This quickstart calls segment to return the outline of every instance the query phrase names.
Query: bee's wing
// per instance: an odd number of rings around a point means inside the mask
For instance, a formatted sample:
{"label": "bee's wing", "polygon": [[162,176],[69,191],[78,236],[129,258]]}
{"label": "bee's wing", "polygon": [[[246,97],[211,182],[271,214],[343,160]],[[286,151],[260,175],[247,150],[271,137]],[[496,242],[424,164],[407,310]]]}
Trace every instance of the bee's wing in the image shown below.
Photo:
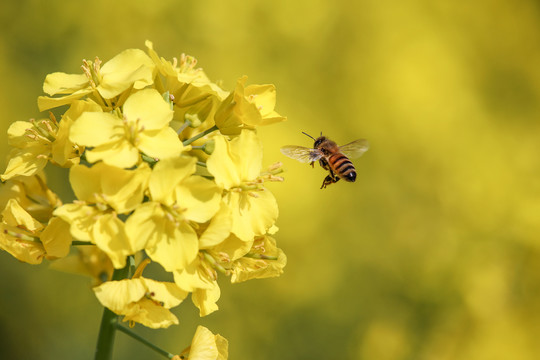
{"label": "bee's wing", "polygon": [[359,139],[352,142],[339,147],[340,151],[346,156],[349,158],[355,158],[359,157],[365,152],[369,149],[369,144],[367,140],[363,139]]}
{"label": "bee's wing", "polygon": [[284,146],[279,150],[286,156],[301,162],[304,163],[310,163],[318,160],[324,155],[317,149],[313,149],[300,146],[290,145],[286,145],[288,146]]}

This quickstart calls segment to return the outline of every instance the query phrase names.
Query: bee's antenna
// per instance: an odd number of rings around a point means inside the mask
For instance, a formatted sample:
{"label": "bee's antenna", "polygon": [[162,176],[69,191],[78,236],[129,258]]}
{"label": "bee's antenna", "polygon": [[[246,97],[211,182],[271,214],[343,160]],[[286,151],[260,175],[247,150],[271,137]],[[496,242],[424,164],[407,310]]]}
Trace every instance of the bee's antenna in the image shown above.
{"label": "bee's antenna", "polygon": [[310,135],[304,132],[302,132],[303,134],[313,139],[313,140],[317,140],[314,138]]}

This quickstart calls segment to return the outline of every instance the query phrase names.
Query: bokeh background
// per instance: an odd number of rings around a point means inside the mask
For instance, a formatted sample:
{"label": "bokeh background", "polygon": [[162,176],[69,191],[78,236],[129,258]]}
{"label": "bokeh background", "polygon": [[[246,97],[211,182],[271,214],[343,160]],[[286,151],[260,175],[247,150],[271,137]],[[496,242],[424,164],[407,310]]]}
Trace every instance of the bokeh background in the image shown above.
{"label": "bokeh background", "polygon": [[[5,134],[10,122],[39,116],[36,101],[46,74],[56,71],[79,73],[82,58],[107,60],[126,48],[144,48],[144,40],[151,39],[159,54],[169,59],[184,52],[196,57],[211,79],[223,81],[224,88],[232,89],[237,78],[248,74],[250,83],[274,83],[278,90],[277,110],[289,121],[259,130],[265,146],[265,164],[284,161],[286,182],[271,185],[280,206],[278,245],[285,250],[289,262],[281,278],[231,285],[223,278],[220,311],[201,319],[189,300],[175,310],[182,324],[165,330],[135,329],[172,353],[181,351],[190,341],[197,324],[202,324],[230,340],[230,359],[360,359],[364,360],[438,359],[540,359],[540,301],[540,5],[534,0],[451,1],[408,0],[194,1],[71,1],[5,0],[0,3],[0,134]],[[92,359],[102,310],[91,291],[89,279],[50,270],[46,264],[30,267],[0,252],[0,359]],[[278,149],[285,144],[311,145],[301,130],[317,136],[321,131],[342,145],[357,138],[368,138],[372,148],[355,163],[359,175],[355,184],[341,182],[319,191],[325,172],[283,157]],[[160,359],[158,355],[118,333],[114,359]],[[63,191],[62,174],[51,173],[52,188]],[[6,163],[7,146],[5,141],[0,142],[2,170]]]}

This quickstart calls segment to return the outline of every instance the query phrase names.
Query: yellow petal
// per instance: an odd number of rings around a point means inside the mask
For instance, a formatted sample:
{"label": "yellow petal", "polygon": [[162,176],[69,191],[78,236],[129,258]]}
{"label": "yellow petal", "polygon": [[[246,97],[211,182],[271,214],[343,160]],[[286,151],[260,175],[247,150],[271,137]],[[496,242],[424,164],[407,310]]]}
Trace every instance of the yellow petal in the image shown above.
{"label": "yellow petal", "polygon": [[70,224],[70,232],[75,239],[83,241],[90,241],[92,238],[92,229],[96,220],[99,215],[99,212],[96,207],[86,205],[79,203],[74,204],[66,204],[56,209],[52,214],[59,217]]}
{"label": "yellow petal", "polygon": [[8,131],[8,144],[15,147],[23,148],[29,144],[30,140],[26,135],[28,134],[27,130],[33,128],[34,126],[33,124],[27,121],[15,121],[9,126]]}
{"label": "yellow petal", "polygon": [[161,129],[167,126],[173,117],[173,111],[161,95],[154,89],[144,89],[129,96],[123,107],[123,115],[131,122],[137,122],[144,127],[144,130],[154,130]]}
{"label": "yellow petal", "polygon": [[233,262],[232,267],[231,283],[236,283],[258,278],[267,278],[280,276],[283,272],[283,269],[287,263],[287,259],[284,253],[281,249],[277,248],[275,239],[269,236],[264,236],[261,240],[260,238],[256,241],[252,252],[277,258],[276,260],[272,259],[259,259],[243,257]]}
{"label": "yellow petal", "polygon": [[53,161],[61,166],[70,166],[79,162],[79,152],[83,152],[84,148],[77,149],[75,144],[69,139],[69,134],[74,121],[79,118],[82,113],[87,112],[101,112],[101,107],[91,100],[82,101],[80,100],[75,100],[71,105],[64,115],[59,123],[56,139],[53,143],[51,149]]}
{"label": "yellow petal", "polygon": [[90,203],[95,203],[96,199],[95,195],[101,193],[100,178],[101,174],[99,171],[98,164],[91,168],[81,165],[76,165],[70,168],[69,175],[69,180],[72,188],[77,198],[78,199]]}
{"label": "yellow petal", "polygon": [[68,255],[72,241],[72,238],[70,232],[70,224],[60,218],[56,217],[51,219],[47,226],[40,235],[40,239],[42,242],[47,254],[48,260],[64,257]]}
{"label": "yellow petal", "polygon": [[56,260],[50,264],[50,268],[56,270],[68,273],[86,276],[92,278],[93,287],[99,285],[111,278],[114,270],[114,268],[108,256],[96,246],[76,246],[74,252],[66,257]]}
{"label": "yellow petal", "polygon": [[219,353],[216,343],[215,335],[211,331],[206,328],[202,326],[198,326],[192,341],[190,350],[188,360],[217,360]]}
{"label": "yellow petal", "polygon": [[40,264],[45,254],[45,251],[42,244],[36,242],[17,239],[4,233],[5,228],[4,228],[3,224],[0,224],[0,249],[4,250],[20,261],[25,262],[31,264]]}
{"label": "yellow petal", "polygon": [[3,220],[2,220],[5,224],[16,227],[20,227],[29,231],[34,232],[39,231],[43,229],[43,225],[32,217],[27,211],[25,211],[15,199],[10,199],[7,204],[5,209],[2,212]]}
{"label": "yellow petal", "polygon": [[103,192],[106,195],[108,204],[112,207],[119,213],[127,213],[135,209],[142,201],[147,188],[151,170],[148,164],[144,163],[134,170],[126,170],[108,167],[111,171],[107,177],[105,173],[101,180]]}
{"label": "yellow petal", "polygon": [[152,298],[159,301],[164,308],[169,309],[178,305],[188,296],[188,292],[181,289],[174,283],[170,282],[163,282],[145,278],[141,278],[145,286],[152,295]]}
{"label": "yellow petal", "polygon": [[53,108],[69,104],[83,97],[88,94],[89,94],[94,90],[90,89],[82,89],[76,91],[73,93],[65,96],[59,97],[55,97],[39,96],[37,101],[38,105],[39,111],[44,111]]}
{"label": "yellow petal", "polygon": [[150,177],[149,184],[149,189],[153,200],[169,205],[173,202],[173,192],[178,183],[179,183],[195,172],[196,166],[196,158],[192,157],[182,156],[181,157],[166,159],[159,161],[155,166]]}
{"label": "yellow petal", "polygon": [[250,196],[245,192],[240,193],[236,192],[230,192],[224,197],[224,201],[227,203],[231,210],[231,214],[233,223],[231,232],[244,241],[248,241],[252,240],[254,236],[260,236],[266,234],[267,230],[274,224],[277,219],[278,213],[278,208],[276,200],[269,190],[256,192],[257,197]]}
{"label": "yellow petal", "polygon": [[162,232],[167,223],[167,220],[160,204],[156,202],[146,202],[137,207],[137,208],[129,217],[126,221],[125,230],[131,247],[134,252],[142,250],[146,248],[148,243],[152,245],[152,246],[162,239]]}
{"label": "yellow petal", "polygon": [[38,145],[22,149],[14,149],[10,152],[8,165],[4,173],[0,177],[3,182],[18,176],[31,176],[42,170],[46,165],[48,161],[48,156],[50,151],[50,147],[46,145]]}
{"label": "yellow petal", "polygon": [[253,180],[259,176],[262,168],[262,144],[254,131],[247,130],[243,130],[240,135],[240,136],[234,139],[230,143],[230,150],[238,172],[241,179],[245,181]]}
{"label": "yellow petal", "polygon": [[276,102],[276,87],[272,84],[266,84],[264,85],[250,85],[245,88],[245,94],[248,99],[252,98],[252,102],[259,109],[263,117],[268,114],[272,112],[275,106]]}
{"label": "yellow petal", "polygon": [[119,213],[126,213],[131,211],[142,201],[151,170],[145,163],[135,170],[127,170],[105,164],[106,163],[98,163],[90,168],[80,165],[73,166],[70,170],[70,182],[77,198],[90,203],[102,202],[105,200],[107,204],[113,208]]}
{"label": "yellow petal", "polygon": [[201,249],[205,249],[213,247],[219,244],[229,237],[231,231],[232,225],[232,220],[230,216],[230,210],[228,206],[223,203],[220,203],[220,209],[210,221],[209,225],[199,238],[199,246]]}
{"label": "yellow petal", "polygon": [[149,299],[144,298],[139,301],[140,302],[129,304],[126,308],[123,320],[124,322],[131,321],[137,322],[147,327],[155,329],[160,328],[166,328],[171,325],[175,325],[179,323],[177,317],[169,310],[156,304],[155,302]]}
{"label": "yellow petal", "polygon": [[216,360],[227,360],[228,358],[228,343],[227,339],[222,336],[218,334],[215,336],[216,340],[216,345],[218,349],[219,354]]}
{"label": "yellow petal", "polygon": [[43,85],[43,91],[49,95],[64,94],[70,94],[78,90],[84,89],[89,86],[89,81],[85,74],[69,74],[60,72],[56,72],[47,75],[45,81]]}
{"label": "yellow petal", "polygon": [[124,230],[124,224],[115,214],[109,213],[98,217],[92,229],[92,239],[95,244],[109,256],[115,268],[123,268],[126,263],[126,256],[134,253],[134,252]]}
{"label": "yellow petal", "polygon": [[70,118],[65,117],[60,121],[59,125],[56,139],[53,143],[51,149],[51,153],[53,161],[60,166],[64,167],[68,167],[74,164],[79,163],[80,159],[80,155],[77,149],[79,147],[69,140],[69,134],[70,128],[73,122]]}
{"label": "yellow petal", "polygon": [[136,146],[145,154],[151,157],[159,159],[164,159],[173,157],[177,157],[180,155],[184,148],[176,132],[171,127],[167,127],[159,130],[145,131],[138,135],[139,142]]}
{"label": "yellow petal", "polygon": [[248,241],[244,241],[239,238],[233,234],[230,234],[225,240],[211,249],[211,254],[227,254],[229,259],[233,261],[242,257],[250,251],[254,243],[254,239]]}
{"label": "yellow petal", "polygon": [[116,116],[109,113],[97,112],[84,112],[72,125],[70,131],[69,139],[76,144],[87,146],[98,146],[115,142],[124,137],[124,126],[122,120]]}
{"label": "yellow petal", "polygon": [[203,223],[211,219],[219,209],[221,200],[221,190],[217,187],[213,181],[204,178],[200,176],[190,176],[179,184],[175,189],[175,195],[176,203],[184,210],[183,215],[186,219],[197,222]]}
{"label": "yellow petal", "polygon": [[198,252],[198,239],[196,233],[188,224],[182,222],[176,226],[178,227],[166,229],[160,232],[158,241],[152,247],[146,248],[146,252],[152,260],[158,262],[165,270],[170,272],[176,270],[182,269],[189,265],[195,258]]}
{"label": "yellow petal", "polygon": [[218,136],[213,137],[215,144],[215,148],[213,153],[209,157],[207,161],[207,169],[215,178],[216,184],[226,189],[228,189],[240,185],[241,179],[229,149],[228,143],[224,136]]}
{"label": "yellow petal", "polygon": [[185,291],[192,292],[197,289],[210,289],[214,287],[214,279],[210,278],[208,273],[203,267],[201,261],[198,256],[195,260],[182,270],[173,271],[174,278],[176,285]]}
{"label": "yellow petal", "polygon": [[128,49],[117,55],[102,66],[100,71],[102,79],[97,89],[105,99],[109,99],[118,95],[133,85],[134,89],[141,89],[153,83],[153,77],[155,66],[152,60],[141,49]]}
{"label": "yellow petal", "polygon": [[218,282],[214,282],[212,288],[208,289],[197,289],[193,292],[191,297],[194,304],[199,308],[200,312],[200,316],[205,316],[210,314],[215,311],[219,308],[216,303],[219,299],[220,295],[220,289],[217,283]]}
{"label": "yellow petal", "polygon": [[92,150],[86,150],[86,157],[89,163],[93,163],[100,160],[109,165],[121,168],[131,168],[139,162],[140,156],[138,149],[129,142],[123,139],[116,142],[103,145],[97,147]]}
{"label": "yellow petal", "polygon": [[99,286],[94,288],[94,292],[101,303],[117,314],[121,315],[125,315],[124,321],[135,321],[152,328],[164,328],[174,324],[178,324],[178,320],[168,309],[181,303],[183,299],[187,296],[187,292],[181,290],[174,283],[166,282],[161,282],[140,277],[142,278],[128,279],[117,281],[111,281],[104,283]]}
{"label": "yellow petal", "polygon": [[135,279],[128,279],[117,281],[108,281],[98,286],[93,288],[95,294],[101,304],[117,314],[122,314],[124,309],[126,308],[128,304],[136,302],[143,298],[147,290],[141,278]]}
{"label": "yellow petal", "polygon": [[59,198],[46,186],[46,178],[42,172],[40,172],[32,176],[22,176],[15,179],[9,180],[0,186],[0,209],[4,209],[10,199],[16,199],[23,208],[37,220],[43,223],[48,222],[52,215],[52,211],[57,207],[61,205]]}
{"label": "yellow petal", "polygon": [[208,170],[215,178],[216,183],[226,189],[241,185],[243,181],[251,181],[257,178],[260,174],[262,163],[262,146],[254,131],[247,130],[243,130],[240,135],[229,142],[222,136],[215,136],[215,150],[209,157],[207,161],[207,166]]}

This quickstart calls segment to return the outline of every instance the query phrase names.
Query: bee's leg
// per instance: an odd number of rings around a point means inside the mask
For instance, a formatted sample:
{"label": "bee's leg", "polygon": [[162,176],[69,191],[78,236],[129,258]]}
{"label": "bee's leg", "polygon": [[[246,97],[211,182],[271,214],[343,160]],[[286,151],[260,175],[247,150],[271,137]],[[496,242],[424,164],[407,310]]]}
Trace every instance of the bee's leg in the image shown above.
{"label": "bee's leg", "polygon": [[329,175],[324,178],[326,179],[324,179],[320,189],[322,189],[327,188],[325,187],[329,185],[332,184],[333,180],[334,179],[329,176],[331,175]]}
{"label": "bee's leg", "polygon": [[314,168],[314,161],[309,164],[313,167],[311,168]]}
{"label": "bee's leg", "polygon": [[327,161],[323,158],[322,157],[319,161],[319,163],[322,168],[331,172],[330,168]]}
{"label": "bee's leg", "polygon": [[330,174],[326,176],[320,189],[326,188],[330,184],[338,182],[340,179],[339,177],[334,175],[332,171],[330,171]]}

